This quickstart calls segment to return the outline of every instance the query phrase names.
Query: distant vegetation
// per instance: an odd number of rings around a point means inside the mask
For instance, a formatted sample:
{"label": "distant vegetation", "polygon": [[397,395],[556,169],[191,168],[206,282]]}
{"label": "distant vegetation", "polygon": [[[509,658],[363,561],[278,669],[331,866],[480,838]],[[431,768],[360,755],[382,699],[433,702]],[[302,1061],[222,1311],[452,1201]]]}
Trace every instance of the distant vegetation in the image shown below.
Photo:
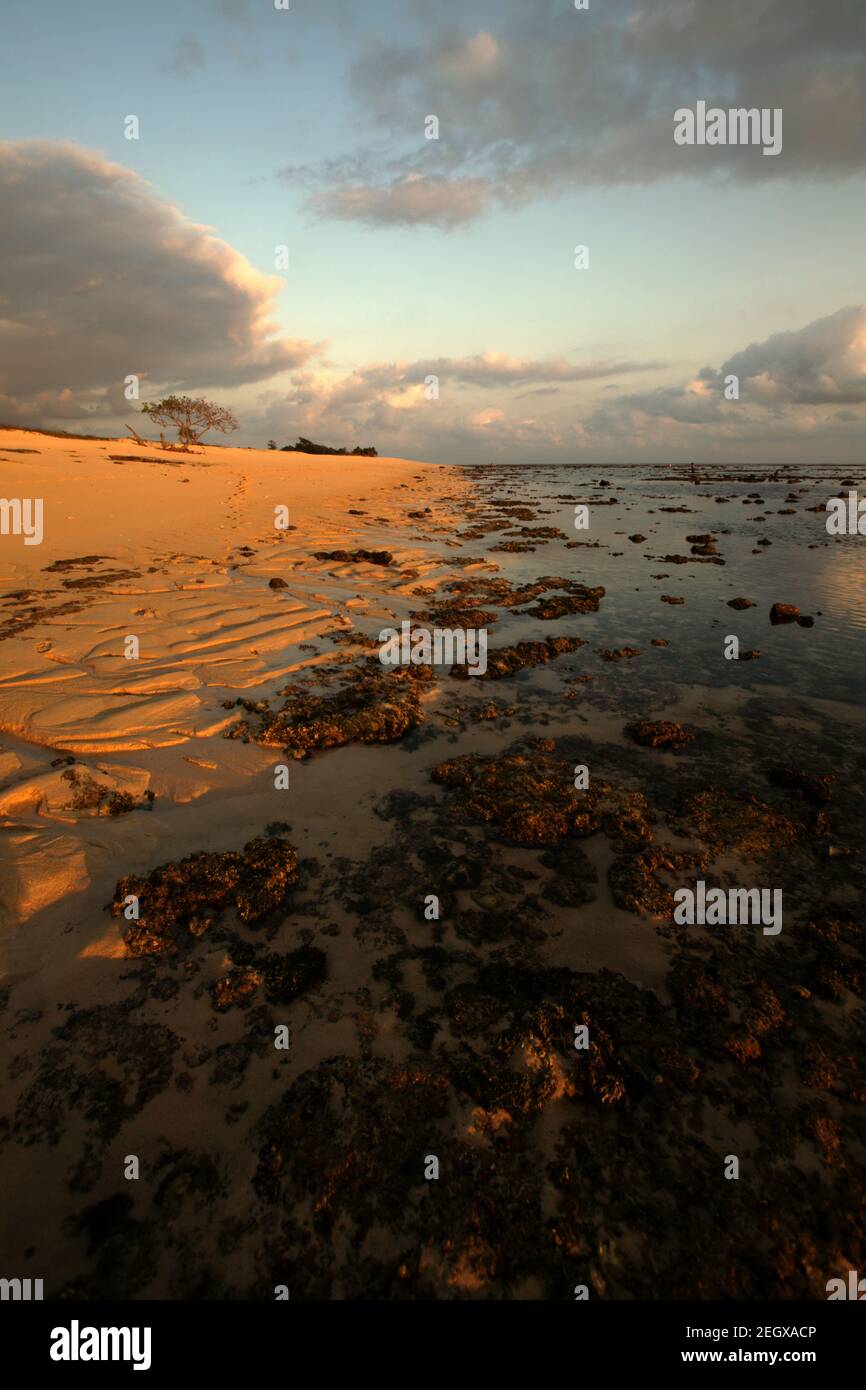
{"label": "distant vegetation", "polygon": [[[353,456],[378,457],[378,451],[372,446],[365,448],[358,446],[351,450],[344,448],[335,448],[315,443],[303,437],[299,437],[295,445],[282,446],[282,451],[297,452],[320,455]],[[275,447],[270,440],[269,447]]]}

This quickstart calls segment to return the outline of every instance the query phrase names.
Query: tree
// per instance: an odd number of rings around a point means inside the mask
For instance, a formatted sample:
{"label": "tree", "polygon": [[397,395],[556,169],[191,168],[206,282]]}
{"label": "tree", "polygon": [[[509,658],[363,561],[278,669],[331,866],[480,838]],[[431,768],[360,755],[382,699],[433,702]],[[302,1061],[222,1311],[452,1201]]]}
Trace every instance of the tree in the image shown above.
{"label": "tree", "polygon": [[204,434],[214,429],[227,433],[239,428],[239,422],[231,411],[204,399],[173,395],[142,406],[142,412],[147,415],[158,425],[177,427],[181,448],[187,448],[193,444],[199,443]]}
{"label": "tree", "polygon": [[276,450],[278,446],[276,441],[274,439],[270,439],[267,444],[268,450]]}

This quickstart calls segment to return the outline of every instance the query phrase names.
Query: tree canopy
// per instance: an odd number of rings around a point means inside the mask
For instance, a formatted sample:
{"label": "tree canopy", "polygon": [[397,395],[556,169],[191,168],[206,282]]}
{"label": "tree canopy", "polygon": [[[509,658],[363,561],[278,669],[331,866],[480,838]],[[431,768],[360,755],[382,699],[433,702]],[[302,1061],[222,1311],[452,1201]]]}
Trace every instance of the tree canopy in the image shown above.
{"label": "tree canopy", "polygon": [[239,422],[231,411],[203,398],[192,398],[188,396],[171,395],[159,401],[147,403],[142,406],[142,412],[159,425],[177,427],[180,444],[185,447],[198,443],[206,432],[214,429],[227,434],[239,427]]}

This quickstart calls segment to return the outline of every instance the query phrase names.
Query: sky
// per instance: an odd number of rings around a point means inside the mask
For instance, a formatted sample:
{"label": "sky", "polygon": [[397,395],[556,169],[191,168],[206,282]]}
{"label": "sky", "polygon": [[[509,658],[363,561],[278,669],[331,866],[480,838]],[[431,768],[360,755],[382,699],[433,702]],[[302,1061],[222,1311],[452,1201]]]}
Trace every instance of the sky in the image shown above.
{"label": "sky", "polygon": [[[0,87],[0,422],[100,434],[122,433],[127,421],[149,434],[140,406],[172,391],[205,396],[233,409],[241,425],[231,444],[293,443],[297,437],[447,463],[617,462],[862,463],[866,414],[866,6],[858,0],[587,0],[413,0],[213,0],[3,0],[4,79]],[[678,144],[675,112],[698,105],[780,112],[781,150],[766,155],[761,144]]]}

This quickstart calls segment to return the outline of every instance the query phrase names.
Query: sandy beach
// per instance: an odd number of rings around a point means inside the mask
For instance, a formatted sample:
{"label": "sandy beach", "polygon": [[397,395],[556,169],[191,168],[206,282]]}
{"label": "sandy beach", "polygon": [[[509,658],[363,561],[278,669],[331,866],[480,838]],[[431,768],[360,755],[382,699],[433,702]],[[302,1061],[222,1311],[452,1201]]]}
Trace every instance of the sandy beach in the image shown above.
{"label": "sandy beach", "polygon": [[[126,441],[68,440],[6,429],[0,437],[4,490],[12,497],[46,498],[43,544],[28,546],[20,536],[2,538],[3,663],[0,693],[4,788],[0,811],[22,827],[2,879],[3,924],[28,918],[70,892],[83,893],[118,852],[122,821],[104,821],[105,845],[94,843],[92,826],[82,832],[65,768],[50,766],[55,753],[81,756],[101,787],[142,800],[150,790],[163,808],[234,792],[273,761],[219,737],[237,717],[223,707],[229,697],[270,695],[299,670],[346,655],[320,639],[349,631],[362,617],[374,628],[413,587],[436,584],[448,574],[448,507],[426,545],[419,545],[406,498],[436,500],[455,482],[449,470],[392,458],[351,462],[244,449],[200,448],[192,455],[167,454]],[[313,551],[376,549],[386,537],[395,557],[390,565],[316,560]],[[125,637],[138,637],[139,657],[125,656]],[[276,529],[275,511],[288,508],[289,528]],[[157,843],[159,814],[148,821],[147,838]]]}

